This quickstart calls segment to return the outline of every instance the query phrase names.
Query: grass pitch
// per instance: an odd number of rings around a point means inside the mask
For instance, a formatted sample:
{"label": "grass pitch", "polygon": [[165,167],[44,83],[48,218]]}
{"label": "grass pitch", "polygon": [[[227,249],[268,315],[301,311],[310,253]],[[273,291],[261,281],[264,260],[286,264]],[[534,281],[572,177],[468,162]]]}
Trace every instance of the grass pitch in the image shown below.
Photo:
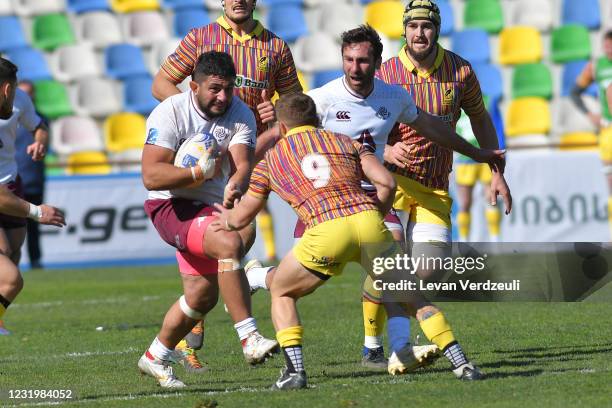
{"label": "grass pitch", "polygon": [[[7,399],[6,390],[72,389],[76,398],[60,405],[91,407],[356,407],[563,406],[609,406],[612,402],[612,332],[610,303],[440,303],[452,325],[456,336],[469,356],[489,377],[479,383],[462,383],[454,378],[445,359],[440,359],[435,366],[408,376],[395,377],[362,368],[359,364],[362,336],[359,274],[347,272],[341,277],[331,280],[314,294],[299,302],[305,333],[304,354],[310,385],[308,390],[281,393],[268,391],[283,363],[282,357],[276,357],[260,367],[250,369],[244,361],[235,331],[221,304],[207,317],[204,349],[200,355],[210,368],[204,375],[191,375],[176,367],[177,375],[190,386],[179,392],[161,390],[152,378],[140,376],[135,363],[155,336],[168,307],[180,294],[180,281],[174,267],[145,267],[78,270],[25,272],[26,287],[4,318],[12,336],[0,336],[0,406],[12,406],[20,402]],[[267,293],[257,293],[252,300],[261,332],[269,337],[273,336]],[[51,404],[47,402],[24,400],[21,404],[34,406]],[[413,325],[413,338],[421,331]]]}

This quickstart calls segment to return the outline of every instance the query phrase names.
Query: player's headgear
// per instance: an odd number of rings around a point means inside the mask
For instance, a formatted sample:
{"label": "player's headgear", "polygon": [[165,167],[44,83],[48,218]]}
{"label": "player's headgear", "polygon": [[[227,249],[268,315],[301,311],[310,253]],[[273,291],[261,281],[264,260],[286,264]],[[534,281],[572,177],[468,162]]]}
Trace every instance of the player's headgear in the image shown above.
{"label": "player's headgear", "polygon": [[406,7],[403,14],[403,24],[405,27],[407,23],[413,20],[430,20],[439,28],[441,24],[441,20],[439,7],[432,1],[428,0],[411,0]]}

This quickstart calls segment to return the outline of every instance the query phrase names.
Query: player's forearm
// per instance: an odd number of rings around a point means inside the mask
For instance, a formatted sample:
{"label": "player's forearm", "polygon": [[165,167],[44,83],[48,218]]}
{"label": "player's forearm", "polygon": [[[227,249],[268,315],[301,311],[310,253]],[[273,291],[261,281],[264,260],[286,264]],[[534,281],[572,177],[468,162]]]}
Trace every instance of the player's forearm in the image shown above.
{"label": "player's forearm", "polygon": [[276,125],[265,131],[257,137],[255,152],[254,165],[255,165],[262,160],[266,152],[276,144],[281,137],[280,132],[279,126]]}
{"label": "player's forearm", "polygon": [[173,95],[181,93],[177,86],[170,80],[164,72],[160,69],[154,78],[152,86],[152,93],[155,98],[160,101],[160,102]]}
{"label": "player's forearm", "polygon": [[585,88],[583,88],[577,84],[575,84],[572,89],[570,93],[570,98],[573,103],[582,113],[587,114],[590,112],[582,99],[582,93],[584,92]]}
{"label": "player's forearm", "polygon": [[34,132],[34,140],[46,146],[48,145],[49,138],[49,134],[47,125],[43,122],[41,122],[41,123],[36,129]]}
{"label": "player's forearm", "polygon": [[426,138],[442,146],[455,151],[471,158],[475,159],[478,149],[472,145],[460,136],[447,124],[441,120],[423,112],[422,112],[417,119],[417,120],[410,125],[420,134]]}
{"label": "player's forearm", "polygon": [[17,197],[11,192],[3,186],[0,189],[0,212],[4,214],[12,216],[25,218],[29,215],[30,203]]}
{"label": "player's forearm", "polygon": [[236,167],[236,171],[229,180],[228,184],[232,184],[237,185],[241,192],[246,192],[249,186],[250,177],[251,173],[251,164],[245,164]]}
{"label": "player's forearm", "polygon": [[499,147],[496,131],[490,116],[486,110],[482,114],[474,118],[470,117],[471,126],[475,136],[480,146],[487,149],[497,150]]}
{"label": "player's forearm", "polygon": [[395,193],[395,185],[392,189],[390,186],[385,186],[383,187],[377,186],[377,197],[379,201],[379,208],[382,214],[385,215],[392,209]]}
{"label": "player's forearm", "polygon": [[156,163],[148,166],[143,166],[142,176],[144,185],[147,190],[165,190],[186,187],[195,182],[191,168],[180,168],[168,163]]}

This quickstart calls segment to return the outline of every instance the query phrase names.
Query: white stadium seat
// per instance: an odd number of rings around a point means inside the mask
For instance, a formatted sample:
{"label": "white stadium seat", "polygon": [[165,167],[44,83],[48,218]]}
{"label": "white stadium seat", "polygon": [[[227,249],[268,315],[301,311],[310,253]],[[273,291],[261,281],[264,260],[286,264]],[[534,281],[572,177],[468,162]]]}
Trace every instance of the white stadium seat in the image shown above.
{"label": "white stadium seat", "polygon": [[119,84],[113,80],[100,78],[90,78],[92,79],[82,80],[78,82],[73,92],[73,99],[72,104],[77,115],[86,115],[96,117],[104,117],[120,111],[122,108],[122,102],[120,88]]}
{"label": "white stadium seat", "polygon": [[75,31],[77,38],[80,42],[89,42],[96,48],[101,49],[113,44],[121,43],[123,39],[118,19],[115,14],[109,12],[99,11],[81,14],[76,18]]}
{"label": "white stadium seat", "polygon": [[168,26],[162,14],[156,11],[143,11],[141,12],[129,13],[124,16],[124,25],[125,41],[142,46],[148,46],[158,41],[166,39],[170,37]]}
{"label": "white stadium seat", "polygon": [[101,76],[101,69],[94,50],[91,44],[81,43],[82,44],[65,46],[56,49],[50,58],[50,67],[55,79],[64,82],[72,82],[83,78]]}

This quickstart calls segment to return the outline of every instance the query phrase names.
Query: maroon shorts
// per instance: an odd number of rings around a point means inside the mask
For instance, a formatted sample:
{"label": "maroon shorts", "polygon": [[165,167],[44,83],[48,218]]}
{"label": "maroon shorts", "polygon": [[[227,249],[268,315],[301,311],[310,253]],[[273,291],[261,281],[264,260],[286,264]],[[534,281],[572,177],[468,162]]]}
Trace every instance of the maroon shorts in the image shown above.
{"label": "maroon shorts", "polygon": [[[27,222],[27,218],[16,217],[3,214],[0,214],[0,228],[7,229],[13,229],[25,227]],[[22,183],[20,177],[17,177],[15,181],[12,181],[6,184],[7,189],[20,198],[24,198],[23,189]]]}
{"label": "maroon shorts", "polygon": [[180,273],[187,275],[201,275],[216,274],[218,270],[218,263],[216,259],[210,258],[204,254],[204,238],[207,227],[217,218],[212,215],[215,209],[200,202],[178,198],[156,199],[146,200],[144,206],[145,211],[152,221],[161,238],[167,243],[177,249],[176,255]]}
{"label": "maroon shorts", "polygon": [[[389,230],[394,230],[396,229],[403,230],[401,222],[395,210],[391,209],[384,218],[385,224]],[[294,238],[298,239],[302,237],[306,229],[305,224],[298,219],[294,231]]]}

